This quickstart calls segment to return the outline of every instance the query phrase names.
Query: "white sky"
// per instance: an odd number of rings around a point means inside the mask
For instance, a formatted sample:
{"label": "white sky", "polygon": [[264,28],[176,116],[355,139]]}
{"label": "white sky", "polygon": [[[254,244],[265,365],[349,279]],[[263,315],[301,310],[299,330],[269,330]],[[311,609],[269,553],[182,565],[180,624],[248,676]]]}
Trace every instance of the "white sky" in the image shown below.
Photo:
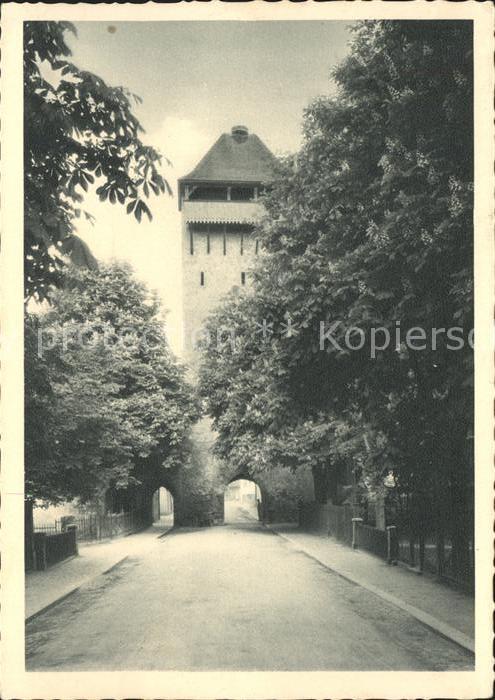
{"label": "white sky", "polygon": [[181,268],[180,223],[176,197],[176,179],[192,169],[221,133],[227,131],[235,124],[244,124],[255,133],[276,153],[295,151],[300,146],[302,111],[312,98],[332,91],[330,71],[346,53],[349,33],[347,23],[326,21],[268,22],[143,22],[123,23],[77,22],[78,38],[69,38],[75,64],[100,76],[110,85],[124,85],[144,99],[135,111],[146,131],[142,140],[154,146],[173,163],[173,167],[164,167],[164,173],[174,192],[174,197],[152,198],[149,203],[154,217],[150,224],[145,216],[139,225],[119,204],[101,203],[93,196],[88,197],[86,207],[96,218],[95,226],[81,221],[78,232],[99,260],[114,258],[130,261],[138,277],[157,290],[169,312],[167,320],[169,341],[174,351],[180,354],[181,310]]}

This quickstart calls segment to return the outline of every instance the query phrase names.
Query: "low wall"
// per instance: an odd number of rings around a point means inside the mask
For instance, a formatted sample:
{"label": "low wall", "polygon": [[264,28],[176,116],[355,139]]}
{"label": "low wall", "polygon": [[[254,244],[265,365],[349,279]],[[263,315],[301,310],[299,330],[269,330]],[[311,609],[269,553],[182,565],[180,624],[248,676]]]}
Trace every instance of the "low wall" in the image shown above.
{"label": "low wall", "polygon": [[352,506],[348,505],[339,506],[331,504],[304,503],[300,505],[299,512],[299,523],[301,527],[305,529],[318,531],[334,537],[350,545],[353,539],[352,530],[352,523],[353,513]]}
{"label": "low wall", "polygon": [[391,563],[397,560],[398,552],[396,528],[392,527],[382,530],[363,523],[361,518],[353,518],[353,510],[351,505],[343,505],[307,503],[300,505],[299,514],[299,524],[302,529],[320,532],[333,537],[348,545],[368,551],[386,560]]}
{"label": "low wall", "polygon": [[36,569],[43,570],[50,566],[78,553],[76,538],[76,527],[69,527],[67,531],[54,534],[48,534],[40,532],[34,534],[34,552]]}

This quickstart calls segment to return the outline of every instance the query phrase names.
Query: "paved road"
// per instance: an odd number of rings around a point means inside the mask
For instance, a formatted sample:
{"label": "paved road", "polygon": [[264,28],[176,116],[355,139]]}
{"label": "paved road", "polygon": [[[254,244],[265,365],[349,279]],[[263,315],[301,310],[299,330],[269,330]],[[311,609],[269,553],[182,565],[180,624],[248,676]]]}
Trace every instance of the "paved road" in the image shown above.
{"label": "paved road", "polygon": [[100,577],[26,625],[27,670],[93,671],[140,670],[342,670],[472,670],[472,656],[429,630],[414,619],[361,588],[342,579],[305,554],[293,550],[286,541],[256,524],[172,532],[141,554],[135,554],[111,572]]}
{"label": "paved road", "polygon": [[241,504],[237,502],[232,502],[226,501],[225,504],[224,515],[224,519],[227,524],[234,525],[258,522],[257,504]]}

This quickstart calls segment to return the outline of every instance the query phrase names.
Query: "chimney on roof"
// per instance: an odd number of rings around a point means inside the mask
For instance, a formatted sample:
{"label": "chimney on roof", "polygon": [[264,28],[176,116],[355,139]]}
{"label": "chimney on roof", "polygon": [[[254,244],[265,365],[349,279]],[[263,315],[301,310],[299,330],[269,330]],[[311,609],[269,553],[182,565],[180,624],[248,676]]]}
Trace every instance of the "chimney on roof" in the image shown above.
{"label": "chimney on roof", "polygon": [[231,134],[236,142],[242,142],[247,140],[248,134],[248,128],[242,125],[238,125],[231,128]]}

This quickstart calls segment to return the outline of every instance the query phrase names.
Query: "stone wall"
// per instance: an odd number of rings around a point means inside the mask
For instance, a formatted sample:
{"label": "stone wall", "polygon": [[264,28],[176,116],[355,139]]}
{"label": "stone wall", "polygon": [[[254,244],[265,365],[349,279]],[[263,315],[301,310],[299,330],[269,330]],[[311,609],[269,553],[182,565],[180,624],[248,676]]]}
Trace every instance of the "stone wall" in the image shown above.
{"label": "stone wall", "polygon": [[275,467],[263,473],[254,474],[253,478],[260,487],[267,501],[265,509],[267,520],[271,522],[297,522],[300,502],[310,502],[314,500],[314,490],[312,474],[310,468],[301,468],[295,472],[279,467]]}
{"label": "stone wall", "polygon": [[[260,202],[216,202],[184,201],[182,213],[182,242],[184,353],[183,360],[189,369],[189,379],[194,383],[199,358],[196,347],[206,318],[232,288],[250,285],[249,271],[258,253],[257,241],[251,233],[252,226],[263,212]],[[248,470],[240,474],[216,457],[213,451],[215,436],[209,418],[204,418],[192,429],[190,437],[190,460],[175,474],[168,474],[168,484],[154,481],[154,488],[163,485],[170,490],[174,498],[174,521],[177,526],[191,526],[221,524],[224,519],[224,492],[227,485],[238,477],[255,480],[262,492],[263,520],[280,522],[297,521],[299,500],[314,501],[313,480],[309,470],[301,470],[295,474],[276,468],[261,474],[252,474]],[[216,343],[216,337],[209,340]]]}
{"label": "stone wall", "polygon": [[[246,287],[250,285],[250,270],[256,255],[256,241],[249,232],[249,227],[243,227],[226,225],[225,242],[223,225],[201,225],[184,223],[182,236],[183,300],[184,362],[194,371],[197,365],[198,358],[195,350],[205,319],[226,295],[234,288],[243,286],[243,272]],[[192,255],[190,236],[193,228],[193,250]]]}
{"label": "stone wall", "polygon": [[213,453],[213,447],[215,436],[211,428],[211,420],[207,416],[198,422],[192,429],[190,439],[190,462],[182,468],[180,475],[180,499],[174,511],[176,525],[210,525],[223,523],[223,485],[218,461]]}
{"label": "stone wall", "polygon": [[237,479],[248,479],[253,481],[261,488],[263,520],[267,522],[297,522],[300,501],[309,502],[314,500],[313,478],[309,468],[299,470],[294,473],[289,470],[275,467],[265,472],[256,473],[245,470],[240,472],[215,456],[213,448],[216,435],[211,426],[211,418],[205,417],[194,426],[189,439],[189,461],[176,470],[168,470],[158,467],[154,471],[149,471],[149,479],[141,488],[136,504],[144,508],[148,522],[152,522],[152,504],[154,491],[162,485],[171,492],[174,502],[174,525],[179,526],[207,526],[224,524],[224,492],[229,483]]}

